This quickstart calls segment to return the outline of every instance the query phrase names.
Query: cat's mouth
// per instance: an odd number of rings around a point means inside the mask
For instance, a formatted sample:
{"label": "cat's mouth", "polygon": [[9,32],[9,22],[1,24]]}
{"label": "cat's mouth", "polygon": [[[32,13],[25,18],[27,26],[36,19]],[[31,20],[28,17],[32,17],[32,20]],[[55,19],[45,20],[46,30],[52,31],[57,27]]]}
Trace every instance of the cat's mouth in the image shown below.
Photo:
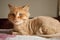
{"label": "cat's mouth", "polygon": [[20,24],[24,23],[22,22],[24,21],[14,21],[13,23],[17,25]]}

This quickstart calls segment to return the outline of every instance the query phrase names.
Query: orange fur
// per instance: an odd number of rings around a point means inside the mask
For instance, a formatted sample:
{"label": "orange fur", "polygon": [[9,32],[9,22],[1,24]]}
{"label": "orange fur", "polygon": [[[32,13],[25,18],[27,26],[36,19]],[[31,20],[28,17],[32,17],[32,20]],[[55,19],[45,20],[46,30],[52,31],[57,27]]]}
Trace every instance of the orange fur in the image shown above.
{"label": "orange fur", "polygon": [[[33,19],[29,19],[30,14],[29,13],[29,5],[21,6],[19,7],[13,6],[9,4],[8,5],[10,9],[10,13],[8,15],[8,19],[14,24],[14,28],[12,29],[15,30],[11,33],[15,35],[17,34],[26,35],[39,35],[40,37],[40,35],[45,37],[53,37],[54,35],[52,34],[60,33],[60,22],[57,20],[51,17],[46,16],[42,16],[34,17]],[[46,35],[47,35],[48,36],[46,36]],[[53,36],[50,36],[51,35]]]}

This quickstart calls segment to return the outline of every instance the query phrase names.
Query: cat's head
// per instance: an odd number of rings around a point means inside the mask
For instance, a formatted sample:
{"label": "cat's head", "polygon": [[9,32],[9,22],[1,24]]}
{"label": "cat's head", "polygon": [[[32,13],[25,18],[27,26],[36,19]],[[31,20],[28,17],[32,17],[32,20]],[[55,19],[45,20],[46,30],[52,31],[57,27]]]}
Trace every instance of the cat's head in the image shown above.
{"label": "cat's head", "polygon": [[19,24],[24,23],[24,21],[28,20],[30,15],[29,12],[29,5],[26,5],[17,7],[10,4],[8,4],[10,11],[10,13],[8,15],[8,19],[14,24]]}

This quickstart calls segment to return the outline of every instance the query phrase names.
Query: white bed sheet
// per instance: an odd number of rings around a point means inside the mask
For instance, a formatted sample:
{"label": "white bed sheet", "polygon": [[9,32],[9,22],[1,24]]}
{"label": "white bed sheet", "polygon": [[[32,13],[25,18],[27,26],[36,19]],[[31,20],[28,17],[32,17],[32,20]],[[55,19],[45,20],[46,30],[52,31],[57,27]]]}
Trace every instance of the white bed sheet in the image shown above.
{"label": "white bed sheet", "polygon": [[5,40],[60,40],[60,38],[46,38],[35,36],[26,36],[16,35],[16,37],[11,38],[13,37],[7,37],[7,39]]}

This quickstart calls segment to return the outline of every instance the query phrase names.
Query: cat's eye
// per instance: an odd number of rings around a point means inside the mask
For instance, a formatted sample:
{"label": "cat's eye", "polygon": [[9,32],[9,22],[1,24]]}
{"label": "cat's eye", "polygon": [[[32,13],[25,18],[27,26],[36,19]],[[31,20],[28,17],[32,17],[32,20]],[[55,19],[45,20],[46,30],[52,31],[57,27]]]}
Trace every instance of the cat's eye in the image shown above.
{"label": "cat's eye", "polygon": [[15,16],[15,14],[10,14],[13,16]]}
{"label": "cat's eye", "polygon": [[22,16],[21,12],[19,15],[20,16]]}

